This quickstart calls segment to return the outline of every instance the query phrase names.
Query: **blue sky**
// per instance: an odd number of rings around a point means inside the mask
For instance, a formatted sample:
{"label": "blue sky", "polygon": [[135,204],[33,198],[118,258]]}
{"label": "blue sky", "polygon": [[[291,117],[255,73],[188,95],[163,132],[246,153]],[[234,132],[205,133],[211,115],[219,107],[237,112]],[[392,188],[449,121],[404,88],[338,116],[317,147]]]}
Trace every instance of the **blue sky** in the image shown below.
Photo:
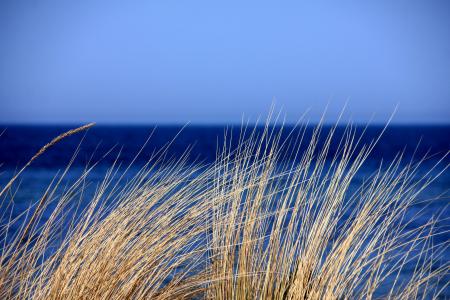
{"label": "blue sky", "polygon": [[399,109],[393,121],[401,123],[447,123],[450,119],[450,2],[433,0],[413,1],[380,0],[376,1],[159,1],[24,1],[2,0],[0,6],[0,123],[74,123],[92,121],[103,123],[232,123],[241,121],[242,114],[250,119],[265,113],[273,101],[287,114],[287,120],[292,123],[308,108],[311,121],[317,121],[325,106],[329,104],[327,120],[331,122],[348,100],[347,116],[358,122],[365,122],[373,116],[375,122],[384,122],[399,103]]}

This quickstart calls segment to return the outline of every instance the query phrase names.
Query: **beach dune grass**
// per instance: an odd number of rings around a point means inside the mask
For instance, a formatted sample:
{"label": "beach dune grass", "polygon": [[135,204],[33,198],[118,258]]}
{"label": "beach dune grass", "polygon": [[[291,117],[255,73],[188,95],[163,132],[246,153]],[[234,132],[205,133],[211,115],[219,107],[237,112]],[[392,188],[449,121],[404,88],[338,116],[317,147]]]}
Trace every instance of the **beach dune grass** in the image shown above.
{"label": "beach dune grass", "polygon": [[[437,285],[449,275],[449,261],[436,263],[448,246],[448,241],[440,244],[433,243],[433,237],[441,232],[436,226],[437,216],[430,216],[428,224],[418,227],[407,226],[413,221],[405,216],[422,191],[448,167],[440,160],[426,175],[416,176],[422,161],[403,165],[401,154],[352,189],[353,180],[375,144],[363,145],[352,127],[348,126],[343,135],[335,136],[334,128],[324,134],[320,125],[306,141],[301,129],[287,141],[282,139],[282,127],[272,128],[268,122],[262,132],[243,127],[237,148],[226,142],[220,150],[215,163],[207,166],[189,163],[186,155],[165,162],[165,168],[157,168],[166,150],[157,153],[136,175],[125,180],[123,175],[126,171],[113,164],[86,205],[80,205],[89,174],[96,164],[88,166],[78,180],[62,192],[57,188],[70,166],[42,193],[42,197],[19,219],[6,218],[0,229],[0,299],[338,299],[347,298],[368,299],[381,297],[394,299],[437,298],[449,283]],[[1,197],[8,207],[13,204],[13,179],[3,190]],[[399,275],[411,261],[417,262],[407,279]],[[329,151],[332,143],[339,143],[338,151]],[[43,215],[50,207],[52,213],[42,222]],[[302,142],[308,144],[307,151],[299,151]],[[12,237],[8,234],[13,226],[19,228]]]}

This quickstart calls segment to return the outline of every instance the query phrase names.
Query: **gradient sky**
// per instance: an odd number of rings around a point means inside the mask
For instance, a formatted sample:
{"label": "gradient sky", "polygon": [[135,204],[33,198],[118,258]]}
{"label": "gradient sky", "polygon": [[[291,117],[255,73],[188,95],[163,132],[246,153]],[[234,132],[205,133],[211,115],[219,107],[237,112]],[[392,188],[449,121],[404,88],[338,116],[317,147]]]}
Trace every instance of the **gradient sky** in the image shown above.
{"label": "gradient sky", "polygon": [[309,118],[316,120],[328,102],[330,122],[348,99],[348,114],[354,121],[365,122],[374,114],[376,123],[385,121],[398,103],[399,109],[394,120],[401,123],[450,122],[450,1],[443,0],[403,1],[390,0],[358,1],[154,1],[51,1],[37,0],[31,1],[1,0],[0,5],[0,123],[47,123],[96,121],[102,123],[164,123],[177,122],[210,123],[239,122],[242,116],[255,117],[267,111],[273,100],[287,113],[288,121],[294,121],[307,109],[311,109]]}

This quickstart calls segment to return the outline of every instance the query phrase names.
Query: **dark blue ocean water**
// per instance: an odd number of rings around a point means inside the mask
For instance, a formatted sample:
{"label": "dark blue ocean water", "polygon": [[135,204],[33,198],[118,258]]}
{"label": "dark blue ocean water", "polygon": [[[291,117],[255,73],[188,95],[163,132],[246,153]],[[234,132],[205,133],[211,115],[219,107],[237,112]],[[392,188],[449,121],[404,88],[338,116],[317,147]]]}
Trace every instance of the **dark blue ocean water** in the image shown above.
{"label": "dark blue ocean water", "polygon": [[[224,132],[228,131],[228,136],[233,136],[236,142],[241,130],[240,126],[197,126],[191,125],[183,128],[178,126],[95,126],[85,135],[81,145],[80,158],[75,161],[75,165],[84,166],[94,153],[93,161],[97,160],[113,147],[119,148],[123,147],[120,160],[124,162],[130,161],[143,145],[149,136],[151,137],[142,155],[138,157],[137,164],[145,162],[154,150],[158,150],[169,142],[172,142],[168,150],[169,153],[178,156],[192,146],[190,159],[200,161],[210,162],[215,159],[217,145],[223,144]],[[368,163],[376,162],[382,159],[391,159],[401,151],[405,151],[403,156],[407,159],[414,155],[418,158],[422,157],[427,153],[441,156],[450,149],[450,126],[400,126],[390,125],[374,149]],[[23,165],[37,150],[54,137],[74,126],[12,126],[0,125],[0,133],[5,130],[0,137],[0,161],[4,168],[15,168]],[[33,164],[33,168],[53,169],[65,166],[76,148],[80,143],[83,133],[68,138],[48,150],[46,154]],[[365,130],[361,143],[366,144],[378,137],[383,128],[382,126],[371,126],[367,128],[361,127],[356,128],[357,136]],[[295,136],[297,132],[303,130],[299,128],[293,132],[291,127],[285,126],[283,130],[283,136]],[[304,150],[313,127],[308,127],[306,131],[303,144],[300,148]],[[102,160],[107,165],[116,158],[113,154]],[[338,127],[335,137],[342,136],[344,127]],[[339,146],[335,142],[330,149],[331,153]],[[324,126],[322,137],[331,127]]]}
{"label": "dark blue ocean water", "polygon": [[[178,126],[97,126],[84,133],[67,138],[50,149],[30,166],[20,178],[20,187],[15,192],[13,217],[18,215],[39,198],[58,170],[64,169],[78,147],[79,152],[65,180],[66,184],[76,180],[84,167],[90,162],[101,162],[88,179],[93,183],[98,183],[104,178],[105,172],[116,159],[122,166],[130,163],[139,151],[143,149],[132,165],[136,171],[157,151],[169,143],[166,154],[167,159],[179,157],[189,149],[188,161],[208,164],[215,160],[218,147],[224,144],[224,133],[235,138],[231,145],[235,146],[241,130],[240,126],[190,126],[183,128]],[[361,170],[354,179],[355,185],[360,183],[377,169],[380,165],[390,161],[401,152],[405,163],[416,161],[424,156],[428,157],[418,172],[423,174],[450,150],[450,126],[399,126],[391,125],[384,133]],[[44,145],[57,135],[74,126],[12,126],[0,125],[0,170],[0,186],[6,182]],[[411,211],[423,211],[422,217],[412,222],[409,226],[419,226],[427,221],[429,217],[442,213],[443,220],[438,225],[447,230],[450,230],[449,208],[450,172],[446,171],[433,182],[419,197],[423,199],[439,198],[425,204],[417,204]],[[382,130],[383,126],[371,126],[367,128],[355,127],[357,136],[364,132],[360,145],[369,143],[378,137]],[[288,126],[283,129],[283,138],[288,140],[300,134],[302,129],[296,129]],[[330,157],[336,151],[340,137],[344,131],[344,127],[338,127],[330,151]],[[313,128],[307,126],[303,139],[303,143],[299,146],[300,152],[305,149]],[[436,236],[435,243],[450,242],[450,232]],[[450,252],[448,248],[441,257],[439,263],[449,262]],[[287,152],[283,157],[282,163],[290,162],[294,158]],[[441,167],[450,164],[450,158],[446,157],[441,163]],[[322,136],[324,137],[331,127],[324,126]],[[319,144],[323,143],[324,139],[320,139]],[[446,294],[450,297],[448,288]],[[263,130],[258,127],[257,132]],[[160,167],[164,169],[164,162]],[[147,144],[142,148],[149,137]]]}

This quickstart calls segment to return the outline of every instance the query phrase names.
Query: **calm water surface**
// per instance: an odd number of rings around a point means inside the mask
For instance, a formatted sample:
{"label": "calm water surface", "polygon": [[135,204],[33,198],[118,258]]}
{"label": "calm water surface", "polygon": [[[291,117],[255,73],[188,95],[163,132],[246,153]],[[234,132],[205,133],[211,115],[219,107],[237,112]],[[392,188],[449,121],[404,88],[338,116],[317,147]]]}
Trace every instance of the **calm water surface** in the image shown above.
{"label": "calm water surface", "polygon": [[[228,136],[239,137],[240,127],[208,126],[189,126],[180,131],[180,126],[136,126],[96,126],[84,134],[70,137],[52,148],[41,157],[21,176],[20,185],[14,199],[13,217],[21,213],[40,196],[57,172],[67,166],[77,148],[79,152],[64,182],[67,184],[77,179],[85,166],[91,162],[100,161],[97,167],[89,177],[92,189],[102,180],[108,167],[115,161],[124,166],[131,162],[149,137],[148,142],[134,163],[129,176],[145,164],[154,153],[169,143],[167,150],[167,158],[180,156],[189,148],[191,149],[187,159],[191,162],[211,163],[215,160],[217,147],[223,144],[224,131],[228,130]],[[419,170],[419,174],[423,174],[450,150],[450,126],[389,126],[365,164],[353,181],[353,189],[377,169],[381,163],[391,160],[402,151],[404,163],[428,156],[427,160]],[[67,126],[0,126],[0,132],[6,129],[0,137],[0,184],[4,184],[33,154],[54,137],[73,127]],[[423,216],[409,225],[420,226],[431,216],[442,213],[443,220],[438,223],[448,232],[435,238],[434,243],[446,242],[450,240],[449,202],[450,172],[446,171],[420,195],[421,199],[439,198],[425,204],[419,204],[412,208],[412,213],[423,210]],[[366,128],[360,144],[366,144],[377,138],[382,129],[379,125]],[[285,127],[283,133],[285,139],[296,135],[302,130]],[[447,249],[436,264],[447,262],[450,258],[450,250]],[[292,162],[293,157],[286,153],[283,163]],[[331,154],[338,148],[338,139],[332,143]],[[311,134],[312,128],[307,128],[304,137],[305,142]],[[337,129],[336,138],[343,134],[344,127]],[[450,161],[448,157],[442,161],[441,166],[449,165]],[[413,269],[408,267],[402,275],[407,276]],[[357,134],[363,133],[364,127],[357,127]],[[450,292],[448,288],[443,296],[450,298]],[[307,144],[300,145],[300,151],[304,150]],[[441,282],[441,286],[450,279],[447,277]],[[325,134],[330,127],[324,127]]]}

